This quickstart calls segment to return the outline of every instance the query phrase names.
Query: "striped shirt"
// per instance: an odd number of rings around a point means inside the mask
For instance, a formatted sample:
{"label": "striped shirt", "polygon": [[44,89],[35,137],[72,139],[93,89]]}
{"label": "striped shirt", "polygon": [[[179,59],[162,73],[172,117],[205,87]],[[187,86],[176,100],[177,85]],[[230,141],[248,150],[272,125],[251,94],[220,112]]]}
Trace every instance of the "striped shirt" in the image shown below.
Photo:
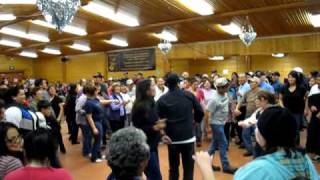
{"label": "striped shirt", "polygon": [[12,156],[0,156],[0,179],[2,179],[9,173],[19,168],[23,167],[23,166],[20,160]]}

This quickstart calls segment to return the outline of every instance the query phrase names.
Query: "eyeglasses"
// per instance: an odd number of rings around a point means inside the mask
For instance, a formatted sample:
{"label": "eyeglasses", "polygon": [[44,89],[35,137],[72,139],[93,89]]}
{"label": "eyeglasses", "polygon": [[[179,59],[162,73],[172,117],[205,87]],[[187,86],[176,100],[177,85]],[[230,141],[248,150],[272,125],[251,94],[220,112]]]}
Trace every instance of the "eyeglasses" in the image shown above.
{"label": "eyeglasses", "polygon": [[10,139],[8,138],[7,138],[4,140],[8,143],[20,143],[22,139],[22,136],[18,135],[20,136],[11,137]]}

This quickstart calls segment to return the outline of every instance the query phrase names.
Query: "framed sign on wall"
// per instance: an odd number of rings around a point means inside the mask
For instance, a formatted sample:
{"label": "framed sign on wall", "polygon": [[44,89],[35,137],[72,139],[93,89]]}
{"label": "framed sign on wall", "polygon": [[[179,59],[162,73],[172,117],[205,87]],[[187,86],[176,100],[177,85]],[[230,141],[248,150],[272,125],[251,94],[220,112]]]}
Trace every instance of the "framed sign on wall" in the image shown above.
{"label": "framed sign on wall", "polygon": [[155,48],[148,48],[144,49],[137,49],[121,51],[115,51],[109,52],[107,53],[108,61],[108,71],[111,72],[115,72],[136,71],[155,70],[156,66]]}

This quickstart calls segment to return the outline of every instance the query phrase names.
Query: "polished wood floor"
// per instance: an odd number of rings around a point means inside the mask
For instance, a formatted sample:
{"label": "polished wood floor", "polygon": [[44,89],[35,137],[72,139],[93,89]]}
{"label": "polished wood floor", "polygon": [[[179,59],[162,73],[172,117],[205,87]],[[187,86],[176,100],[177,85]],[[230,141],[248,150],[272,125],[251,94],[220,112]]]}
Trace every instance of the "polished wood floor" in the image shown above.
{"label": "polished wood floor", "polygon": [[[67,151],[67,154],[60,154],[60,159],[63,165],[72,175],[75,180],[104,180],[111,171],[109,167],[108,168],[106,160],[101,163],[91,163],[89,159],[85,158],[81,155],[81,149],[82,145],[71,145],[67,139],[69,138],[63,125],[63,134]],[[245,152],[239,149],[232,143],[228,152],[229,158],[231,165],[235,167],[239,167],[243,165],[252,160],[251,158],[246,158],[241,155]],[[162,175],[164,180],[168,180],[168,170],[169,168],[167,150],[166,145],[159,145],[159,153],[161,168]],[[216,179],[221,180],[229,180],[233,179],[233,176],[218,172],[216,172],[215,175]],[[201,176],[199,171],[197,167],[195,167],[194,180],[201,180]],[[214,158],[214,164],[220,166],[220,162],[219,153],[217,152]],[[196,150],[207,150],[209,143],[210,142],[206,142],[203,147]],[[320,172],[320,163],[316,164],[318,172]],[[302,137],[306,137],[303,134]],[[182,179],[182,177],[179,178]]]}

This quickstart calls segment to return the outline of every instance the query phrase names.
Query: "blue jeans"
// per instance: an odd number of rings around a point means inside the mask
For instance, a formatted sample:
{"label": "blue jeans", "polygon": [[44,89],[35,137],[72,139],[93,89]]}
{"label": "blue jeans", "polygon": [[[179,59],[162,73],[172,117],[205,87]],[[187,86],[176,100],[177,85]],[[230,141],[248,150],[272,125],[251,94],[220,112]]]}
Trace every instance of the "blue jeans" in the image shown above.
{"label": "blue jeans", "polygon": [[218,146],[219,147],[221,163],[224,170],[226,170],[230,168],[229,159],[228,161],[227,152],[227,147],[228,145],[226,137],[224,131],[224,125],[220,125],[210,124],[211,127],[213,135],[212,141],[208,151],[208,153],[213,156],[216,150]]}
{"label": "blue jeans", "polygon": [[97,129],[98,129],[99,133],[98,135],[93,135],[94,141],[92,149],[92,156],[91,160],[93,161],[99,158],[101,158],[101,149],[100,151],[102,141],[102,137],[103,133],[102,126],[101,122],[94,122]]}
{"label": "blue jeans", "polygon": [[242,133],[242,138],[246,149],[249,153],[253,153],[253,147],[252,140],[251,138],[254,133],[255,129],[255,127],[250,127],[248,128],[243,128]]}
{"label": "blue jeans", "polygon": [[147,166],[145,170],[145,173],[148,180],[162,180],[162,176],[160,170],[159,162],[158,151],[151,151],[150,154],[150,158]]}
{"label": "blue jeans", "polygon": [[92,135],[90,126],[87,124],[85,125],[81,125],[81,127],[83,138],[83,142],[82,153],[85,157],[86,156],[91,152],[92,145],[91,143]]}

